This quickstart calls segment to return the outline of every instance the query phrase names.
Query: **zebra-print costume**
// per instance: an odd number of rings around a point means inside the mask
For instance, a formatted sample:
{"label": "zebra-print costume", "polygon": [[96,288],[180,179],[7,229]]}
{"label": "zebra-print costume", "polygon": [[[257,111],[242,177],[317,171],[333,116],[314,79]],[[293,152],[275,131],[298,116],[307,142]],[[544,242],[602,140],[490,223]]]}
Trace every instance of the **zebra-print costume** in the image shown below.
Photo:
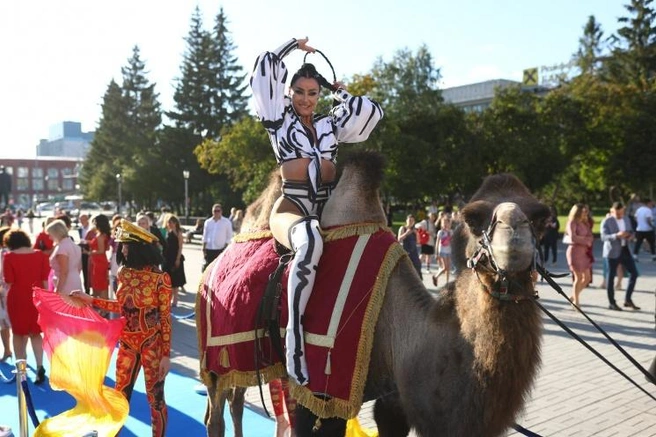
{"label": "zebra-print costume", "polygon": [[289,242],[294,253],[288,278],[288,320],[285,339],[286,349],[286,364],[289,377],[297,383],[303,385],[307,384],[309,377],[306,364],[302,320],[314,284],[317,267],[324,247],[320,232],[319,219],[321,211],[331,192],[332,184],[321,184],[321,159],[336,161],[338,142],[354,143],[365,141],[384,114],[377,103],[365,97],[354,97],[341,88],[335,91],[332,96],[341,103],[334,107],[329,115],[315,115],[313,121],[316,132],[316,143],[311,131],[304,126],[294,110],[290,97],[285,94],[285,85],[288,71],[282,59],[298,47],[297,39],[292,39],[273,52],[265,52],[258,57],[250,81],[255,101],[255,109],[270,138],[278,164],[300,158],[310,158],[308,169],[308,181],[283,181],[283,196],[297,206],[303,217],[289,228]]}
{"label": "zebra-print costume", "polygon": [[299,158],[312,158],[308,170],[308,178],[310,182],[309,197],[314,200],[321,183],[321,158],[335,163],[337,153],[338,143],[356,143],[365,141],[384,114],[378,103],[366,97],[354,97],[342,89],[335,91],[332,96],[340,103],[327,115],[315,115],[313,121],[317,136],[317,141],[315,145],[312,133],[303,125],[294,110],[290,98],[285,92],[285,84],[288,72],[282,59],[298,47],[297,39],[292,39],[272,52],[264,52],[257,58],[250,81],[253,93],[256,111],[269,136],[278,164]]}

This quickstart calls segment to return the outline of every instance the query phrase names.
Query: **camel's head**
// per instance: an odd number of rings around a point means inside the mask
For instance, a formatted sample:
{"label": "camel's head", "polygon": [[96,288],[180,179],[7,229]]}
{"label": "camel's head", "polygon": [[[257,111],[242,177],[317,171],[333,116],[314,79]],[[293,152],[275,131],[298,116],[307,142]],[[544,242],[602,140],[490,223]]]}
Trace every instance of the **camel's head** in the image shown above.
{"label": "camel's head", "polygon": [[355,151],[348,155],[344,161],[338,182],[322,213],[321,224],[324,228],[363,222],[386,224],[386,217],[383,210],[379,192],[382,181],[385,163],[381,154],[371,151]]}
{"label": "camel's head", "polygon": [[453,248],[453,259],[458,269],[464,268],[468,259],[475,255],[482,245],[488,244],[498,268],[510,273],[525,271],[531,264],[536,253],[537,241],[544,230],[544,222],[549,214],[548,208],[537,200],[517,178],[511,175],[495,175],[487,178],[482,186],[472,198],[471,202],[461,210],[461,222],[454,231]]}

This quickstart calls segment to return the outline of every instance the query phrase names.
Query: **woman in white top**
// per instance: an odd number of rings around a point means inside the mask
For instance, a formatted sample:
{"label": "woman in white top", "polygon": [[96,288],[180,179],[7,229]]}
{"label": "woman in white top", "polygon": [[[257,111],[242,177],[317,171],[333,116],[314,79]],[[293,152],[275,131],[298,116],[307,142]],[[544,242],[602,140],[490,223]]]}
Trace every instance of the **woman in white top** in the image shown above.
{"label": "woman in white top", "polygon": [[50,265],[54,272],[53,282],[55,292],[66,296],[74,290],[83,290],[80,274],[81,272],[81,250],[68,235],[68,229],[62,220],[55,220],[46,227],[46,231],[52,239],[56,246],[50,257]]}
{"label": "woman in white top", "polygon": [[[272,52],[264,52],[257,58],[250,81],[253,93],[255,109],[270,139],[283,181],[282,196],[275,202],[270,219],[270,228],[276,240],[294,252],[288,283],[288,301],[289,319],[286,338],[287,369],[289,376],[302,386],[308,383],[302,327],[300,321],[313,288],[316,270],[323,248],[319,225],[321,212],[330,195],[336,176],[336,159],[338,143],[356,143],[365,141],[384,114],[376,102],[365,97],[351,96],[341,82],[329,83],[312,64],[304,64],[292,77],[288,96],[285,89],[288,72],[282,59],[296,49],[311,53],[316,51],[308,43],[308,38],[290,40]],[[322,87],[330,90],[338,103],[328,115],[314,114]]]}

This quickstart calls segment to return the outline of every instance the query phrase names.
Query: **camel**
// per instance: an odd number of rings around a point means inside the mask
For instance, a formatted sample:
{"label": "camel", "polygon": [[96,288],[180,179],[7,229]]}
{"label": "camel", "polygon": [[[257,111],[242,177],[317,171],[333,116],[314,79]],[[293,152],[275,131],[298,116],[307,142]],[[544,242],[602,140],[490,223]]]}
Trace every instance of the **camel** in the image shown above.
{"label": "camel", "polygon": [[[374,415],[380,437],[406,436],[412,428],[419,436],[498,436],[504,433],[521,410],[539,368],[542,327],[537,307],[531,301],[534,297],[534,264],[537,242],[549,209],[536,200],[516,177],[505,174],[489,176],[461,212],[461,220],[454,230],[453,259],[458,272],[454,281],[438,290],[437,296],[428,292],[407,257],[401,258],[391,273],[375,328],[363,400],[375,400]],[[345,164],[338,184],[324,210],[321,222],[323,228],[363,222],[386,224],[386,218],[381,206],[379,190],[383,172],[381,156],[371,152],[353,153],[353,159]],[[206,421],[209,436],[223,436],[223,403],[233,391],[217,389],[219,377],[212,373],[208,388],[208,406]],[[345,419],[315,420],[310,410],[298,408],[297,436],[343,435]],[[273,180],[266,193],[247,211],[245,222],[253,229],[264,229],[273,200],[270,196],[280,193]],[[243,406],[243,389],[237,389],[230,409],[238,413]],[[235,429],[235,435],[241,436],[241,429]]]}

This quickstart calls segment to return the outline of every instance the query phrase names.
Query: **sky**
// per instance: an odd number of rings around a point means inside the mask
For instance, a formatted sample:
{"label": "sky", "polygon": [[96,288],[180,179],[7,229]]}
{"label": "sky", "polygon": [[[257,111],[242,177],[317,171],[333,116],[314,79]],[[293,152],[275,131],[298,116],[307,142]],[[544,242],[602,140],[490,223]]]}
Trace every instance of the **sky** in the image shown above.
{"label": "sky", "polygon": [[[522,80],[523,69],[566,63],[576,51],[588,17],[593,14],[607,37],[618,28],[617,18],[628,15],[624,6],[629,0],[553,0],[538,2],[519,0],[371,0],[294,1],[290,0],[176,0],[165,2],[158,0],[8,0],[0,3],[0,158],[34,158],[39,140],[49,138],[50,127],[64,121],[81,121],[83,132],[95,130],[100,119],[102,98],[111,79],[121,82],[121,69],[132,55],[132,47],[138,45],[151,83],[155,83],[164,110],[173,109],[172,96],[185,49],[184,37],[189,33],[191,15],[197,5],[200,9],[206,29],[210,29],[222,6],[229,21],[228,30],[236,47],[235,54],[246,72],[250,71],[256,56],[262,51],[274,49],[292,37],[309,37],[309,44],[323,51],[331,61],[339,79],[368,72],[379,57],[389,62],[397,51],[406,48],[414,52],[422,45],[426,46],[442,76],[440,89],[494,79]],[[290,70],[297,68],[303,61],[300,51],[285,59]],[[318,58],[315,62],[321,72],[322,64]]]}

